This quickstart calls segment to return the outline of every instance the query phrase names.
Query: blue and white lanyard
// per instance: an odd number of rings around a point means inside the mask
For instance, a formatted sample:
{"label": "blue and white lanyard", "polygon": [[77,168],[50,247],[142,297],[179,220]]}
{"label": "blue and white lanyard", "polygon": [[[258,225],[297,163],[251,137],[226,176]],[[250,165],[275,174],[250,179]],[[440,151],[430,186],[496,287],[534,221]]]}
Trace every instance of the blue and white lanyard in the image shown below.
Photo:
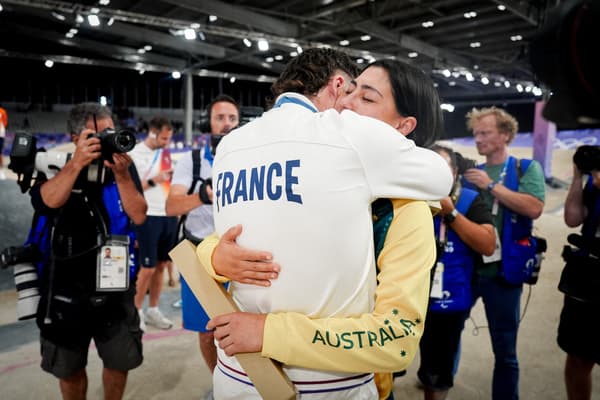
{"label": "blue and white lanyard", "polygon": [[[510,157],[509,155],[505,161],[503,168],[501,172],[498,180],[497,183],[504,184],[504,180],[507,172],[507,168]],[[495,196],[492,208],[492,216],[495,217],[498,215],[499,207],[499,202],[498,200]]]}
{"label": "blue and white lanyard", "polygon": [[277,108],[286,103],[290,103],[297,104],[306,108],[315,113],[319,112],[318,111],[314,106],[300,99],[293,97],[283,96],[278,99],[273,108]]}
{"label": "blue and white lanyard", "polygon": [[155,152],[153,160],[150,166],[144,175],[145,176],[141,179],[143,180],[146,180],[150,174],[157,160],[160,153],[161,153],[161,149],[157,149]]}

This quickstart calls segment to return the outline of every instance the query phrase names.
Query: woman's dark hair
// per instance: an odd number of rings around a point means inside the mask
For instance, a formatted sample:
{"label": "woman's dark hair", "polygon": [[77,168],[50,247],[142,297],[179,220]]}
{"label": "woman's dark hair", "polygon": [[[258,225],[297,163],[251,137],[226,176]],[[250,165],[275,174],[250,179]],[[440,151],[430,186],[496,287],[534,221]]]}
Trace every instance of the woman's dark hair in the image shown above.
{"label": "woman's dark hair", "polygon": [[306,50],[288,63],[279,77],[273,84],[271,88],[272,95],[276,98],[281,94],[285,92],[293,92],[305,95],[316,95],[320,89],[324,87],[337,70],[341,70],[353,78],[357,76],[359,69],[352,59],[346,54],[340,51],[324,48],[312,48]]}
{"label": "woman's dark hair", "polygon": [[376,60],[365,68],[376,67],[384,68],[388,75],[396,108],[399,114],[404,117],[413,116],[417,121],[416,129],[407,136],[419,146],[428,147],[443,135],[443,117],[438,94],[431,78],[418,68],[409,64],[395,60]]}

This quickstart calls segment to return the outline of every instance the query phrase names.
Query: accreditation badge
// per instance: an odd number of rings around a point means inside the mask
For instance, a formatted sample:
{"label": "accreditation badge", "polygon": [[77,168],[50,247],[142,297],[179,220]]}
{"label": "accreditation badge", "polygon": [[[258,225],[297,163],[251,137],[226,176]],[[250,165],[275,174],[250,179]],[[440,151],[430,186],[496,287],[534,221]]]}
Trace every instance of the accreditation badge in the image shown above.
{"label": "accreditation badge", "polygon": [[441,261],[436,263],[435,269],[430,292],[430,297],[432,298],[439,299],[443,298],[443,279],[444,265]]}
{"label": "accreditation badge", "polygon": [[500,237],[496,228],[495,227],[496,240],[495,249],[493,254],[489,256],[482,255],[482,259],[484,264],[500,261],[501,261],[502,257],[502,251],[501,246]]}
{"label": "accreditation badge", "polygon": [[128,289],[129,285],[129,237],[125,235],[110,235],[104,245],[100,247],[97,258],[96,291],[124,291]]}

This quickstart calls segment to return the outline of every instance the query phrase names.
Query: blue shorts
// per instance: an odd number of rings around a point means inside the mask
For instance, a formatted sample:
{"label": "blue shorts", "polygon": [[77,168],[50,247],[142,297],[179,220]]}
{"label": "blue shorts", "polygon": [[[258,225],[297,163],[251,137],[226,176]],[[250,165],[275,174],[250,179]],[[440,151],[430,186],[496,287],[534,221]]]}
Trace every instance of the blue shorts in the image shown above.
{"label": "blue shorts", "polygon": [[139,264],[143,267],[148,268],[152,268],[160,261],[170,261],[168,253],[176,244],[177,227],[178,221],[177,217],[155,216],[148,216],[143,224],[136,226],[136,236],[139,247]]}
{"label": "blue shorts", "polygon": [[[182,311],[183,325],[184,329],[200,332],[210,332],[206,329],[206,325],[210,319],[203,307],[202,307],[182,276],[180,279],[181,289]],[[223,286],[227,288],[228,283]]]}

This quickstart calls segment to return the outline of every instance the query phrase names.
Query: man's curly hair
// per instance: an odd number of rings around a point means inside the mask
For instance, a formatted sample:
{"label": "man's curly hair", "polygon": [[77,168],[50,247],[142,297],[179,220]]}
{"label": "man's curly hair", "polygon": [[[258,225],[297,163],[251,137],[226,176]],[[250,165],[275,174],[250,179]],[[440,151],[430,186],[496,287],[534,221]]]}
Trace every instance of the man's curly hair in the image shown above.
{"label": "man's curly hair", "polygon": [[325,48],[312,48],[306,50],[288,63],[276,82],[274,82],[271,88],[271,92],[275,98],[285,92],[293,92],[305,95],[316,95],[321,88],[325,86],[336,70],[340,70],[348,74],[350,77],[355,78],[359,72],[359,68],[349,56],[341,51]]}

